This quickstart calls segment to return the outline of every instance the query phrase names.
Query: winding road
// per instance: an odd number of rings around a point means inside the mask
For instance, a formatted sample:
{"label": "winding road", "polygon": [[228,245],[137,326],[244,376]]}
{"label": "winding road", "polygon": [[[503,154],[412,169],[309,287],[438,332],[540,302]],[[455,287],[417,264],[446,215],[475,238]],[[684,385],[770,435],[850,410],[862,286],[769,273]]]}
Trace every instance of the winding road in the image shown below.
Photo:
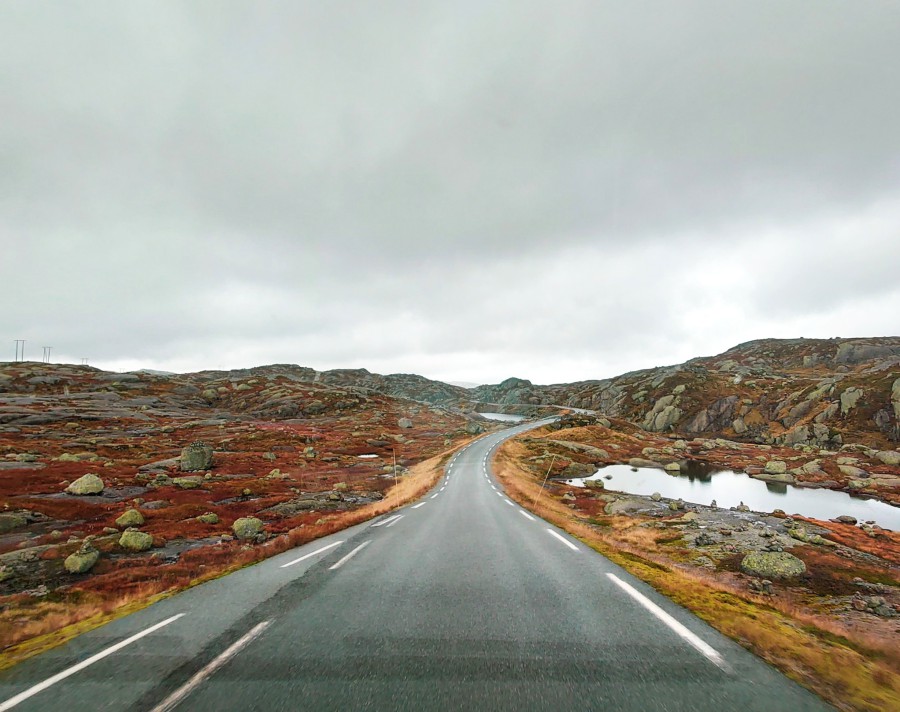
{"label": "winding road", "polygon": [[490,474],[490,455],[503,440],[535,425],[530,424],[487,435],[456,454],[436,488],[420,500],[391,513],[184,592],[96,630],[0,674],[0,711],[191,710],[584,710],[797,711],[832,709],[783,675],[576,540],[510,501]]}

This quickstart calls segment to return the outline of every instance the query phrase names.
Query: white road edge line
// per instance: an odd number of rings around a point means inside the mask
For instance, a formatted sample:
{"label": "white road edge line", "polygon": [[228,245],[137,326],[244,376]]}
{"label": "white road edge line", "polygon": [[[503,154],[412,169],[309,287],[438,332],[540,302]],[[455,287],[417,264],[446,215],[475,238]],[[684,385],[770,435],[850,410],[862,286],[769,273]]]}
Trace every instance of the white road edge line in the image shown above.
{"label": "white road edge line", "polygon": [[411,509],[416,509],[427,504],[427,502],[423,502],[412,506]]}
{"label": "white road edge line", "polygon": [[509,499],[504,499],[505,502],[511,506],[515,506],[512,501],[508,500]]}
{"label": "white road edge line", "polygon": [[0,712],[4,712],[44,690],[99,661],[136,641],[177,620],[186,615],[185,613],[179,613],[152,626],[106,649],[22,692],[0,704]]}
{"label": "white road edge line", "polygon": [[730,668],[719,652],[714,649],[670,615],[627,583],[611,573],[607,573],[608,577],[638,603],[668,626],[676,633],[722,670],[730,673]]}
{"label": "white road edge line", "polygon": [[439,492],[430,497],[430,499],[434,499],[436,497],[441,493]]}
{"label": "white road edge line", "polygon": [[168,712],[173,709],[222,666],[240,650],[261,634],[271,623],[271,621],[264,621],[258,624],[224,651],[211,662],[192,677],[181,687],[157,706],[153,708],[152,712]]}
{"label": "white road edge line", "polygon": [[364,542],[355,548],[350,552],[329,568],[329,570],[333,570],[337,569],[347,562],[361,550],[371,542],[370,540]]}
{"label": "white road edge line", "polygon": [[280,568],[285,568],[296,564],[309,558],[341,544],[344,540],[338,541],[320,548],[303,556],[280,566]]}
{"label": "white road edge line", "polygon": [[401,516],[402,515],[394,515],[392,516],[371,525],[370,524],[370,528],[375,528],[387,524]]}
{"label": "white road edge line", "polygon": [[518,510],[520,514],[521,514],[531,521],[535,521],[535,518],[526,512],[522,510]]}
{"label": "white road edge line", "polygon": [[546,531],[566,545],[575,551],[580,551],[580,549],[565,538],[553,530],[547,527]]}
{"label": "white road edge line", "polygon": [[398,515],[394,520],[389,523],[385,528],[389,528],[400,521],[403,517],[405,515]]}

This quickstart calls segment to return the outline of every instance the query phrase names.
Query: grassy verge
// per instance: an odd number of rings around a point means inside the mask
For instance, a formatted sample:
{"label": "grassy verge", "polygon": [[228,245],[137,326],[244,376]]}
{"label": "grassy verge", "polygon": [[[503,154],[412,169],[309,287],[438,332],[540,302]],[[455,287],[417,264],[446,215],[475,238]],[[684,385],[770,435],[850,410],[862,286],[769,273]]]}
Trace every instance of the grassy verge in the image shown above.
{"label": "grassy verge", "polygon": [[737,642],[840,709],[873,712],[900,708],[900,656],[895,641],[864,639],[823,618],[806,614],[786,602],[754,595],[731,583],[675,561],[658,551],[660,544],[652,531],[645,529],[624,531],[626,518],[611,518],[609,526],[601,527],[576,514],[563,503],[542,491],[541,481],[520,465],[527,452],[521,443],[511,440],[504,444],[495,455],[493,470],[511,498],[540,516],[565,530]]}
{"label": "grassy verge", "polygon": [[206,547],[186,553],[178,564],[165,568],[166,574],[153,580],[143,581],[124,594],[105,596],[95,592],[82,592],[63,598],[35,602],[29,596],[11,601],[0,613],[0,671],[118,618],[125,616],[181,591],[227,574],[293,548],[353,526],[396,509],[422,496],[437,483],[454,448],[415,465],[389,489],[383,499],[356,509],[329,516],[323,523],[290,530],[258,546],[239,548]]}

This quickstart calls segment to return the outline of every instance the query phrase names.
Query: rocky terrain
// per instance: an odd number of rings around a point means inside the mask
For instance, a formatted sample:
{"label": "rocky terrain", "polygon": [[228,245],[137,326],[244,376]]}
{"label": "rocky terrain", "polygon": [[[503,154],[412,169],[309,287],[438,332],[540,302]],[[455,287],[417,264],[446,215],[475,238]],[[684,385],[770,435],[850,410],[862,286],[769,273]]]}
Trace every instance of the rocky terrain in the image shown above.
{"label": "rocky terrain", "polygon": [[900,440],[900,337],[856,339],[770,339],[744,343],[716,356],[696,358],[683,364],[632,372],[610,379],[538,387],[526,380],[511,378],[496,386],[480,386],[470,392],[476,400],[498,403],[555,404],[597,411],[607,416],[626,419],[651,432],[723,438],[774,445],[809,445],[835,449],[846,443],[862,443],[877,449],[887,449]]}
{"label": "rocky terrain", "polygon": [[367,386],[345,385],[339,374],[323,374],[292,366],[271,366],[241,371],[167,375],[149,373],[111,374],[85,366],[10,363],[0,365],[0,617],[5,631],[28,619],[30,601],[83,601],[87,595],[138,591],[150,581],[198,576],[205,568],[226,567],[247,550],[290,532],[314,531],[343,513],[381,499],[412,465],[437,454],[491,426],[445,408],[385,394]]}

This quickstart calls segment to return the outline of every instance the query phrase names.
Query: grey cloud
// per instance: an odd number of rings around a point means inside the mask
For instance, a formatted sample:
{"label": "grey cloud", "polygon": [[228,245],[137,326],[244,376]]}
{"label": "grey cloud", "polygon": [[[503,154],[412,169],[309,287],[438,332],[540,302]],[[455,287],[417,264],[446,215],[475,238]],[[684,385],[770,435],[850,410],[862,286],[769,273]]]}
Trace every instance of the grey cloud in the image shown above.
{"label": "grey cloud", "polygon": [[[38,333],[119,359],[144,357],[204,363],[224,351],[265,360],[407,363],[410,354],[442,354],[462,365],[475,352],[491,364],[532,353],[535,371],[550,372],[553,357],[597,371],[631,360],[667,360],[732,335],[697,318],[710,303],[774,332],[784,325],[773,311],[779,285],[790,281],[794,296],[784,315],[825,314],[885,289],[896,223],[869,235],[861,217],[900,193],[900,93],[893,75],[899,63],[900,5],[880,2],[794,1],[739,3],[679,2],[452,3],[76,2],[6,3],[0,10],[0,86],[5,118],[0,130],[0,238],[5,256],[0,275],[28,298],[1,319],[9,339]],[[790,236],[781,257],[754,254],[757,240],[774,230]],[[736,271],[739,289],[721,274],[693,275],[704,264]],[[835,238],[822,238],[835,225],[856,225]]]}

